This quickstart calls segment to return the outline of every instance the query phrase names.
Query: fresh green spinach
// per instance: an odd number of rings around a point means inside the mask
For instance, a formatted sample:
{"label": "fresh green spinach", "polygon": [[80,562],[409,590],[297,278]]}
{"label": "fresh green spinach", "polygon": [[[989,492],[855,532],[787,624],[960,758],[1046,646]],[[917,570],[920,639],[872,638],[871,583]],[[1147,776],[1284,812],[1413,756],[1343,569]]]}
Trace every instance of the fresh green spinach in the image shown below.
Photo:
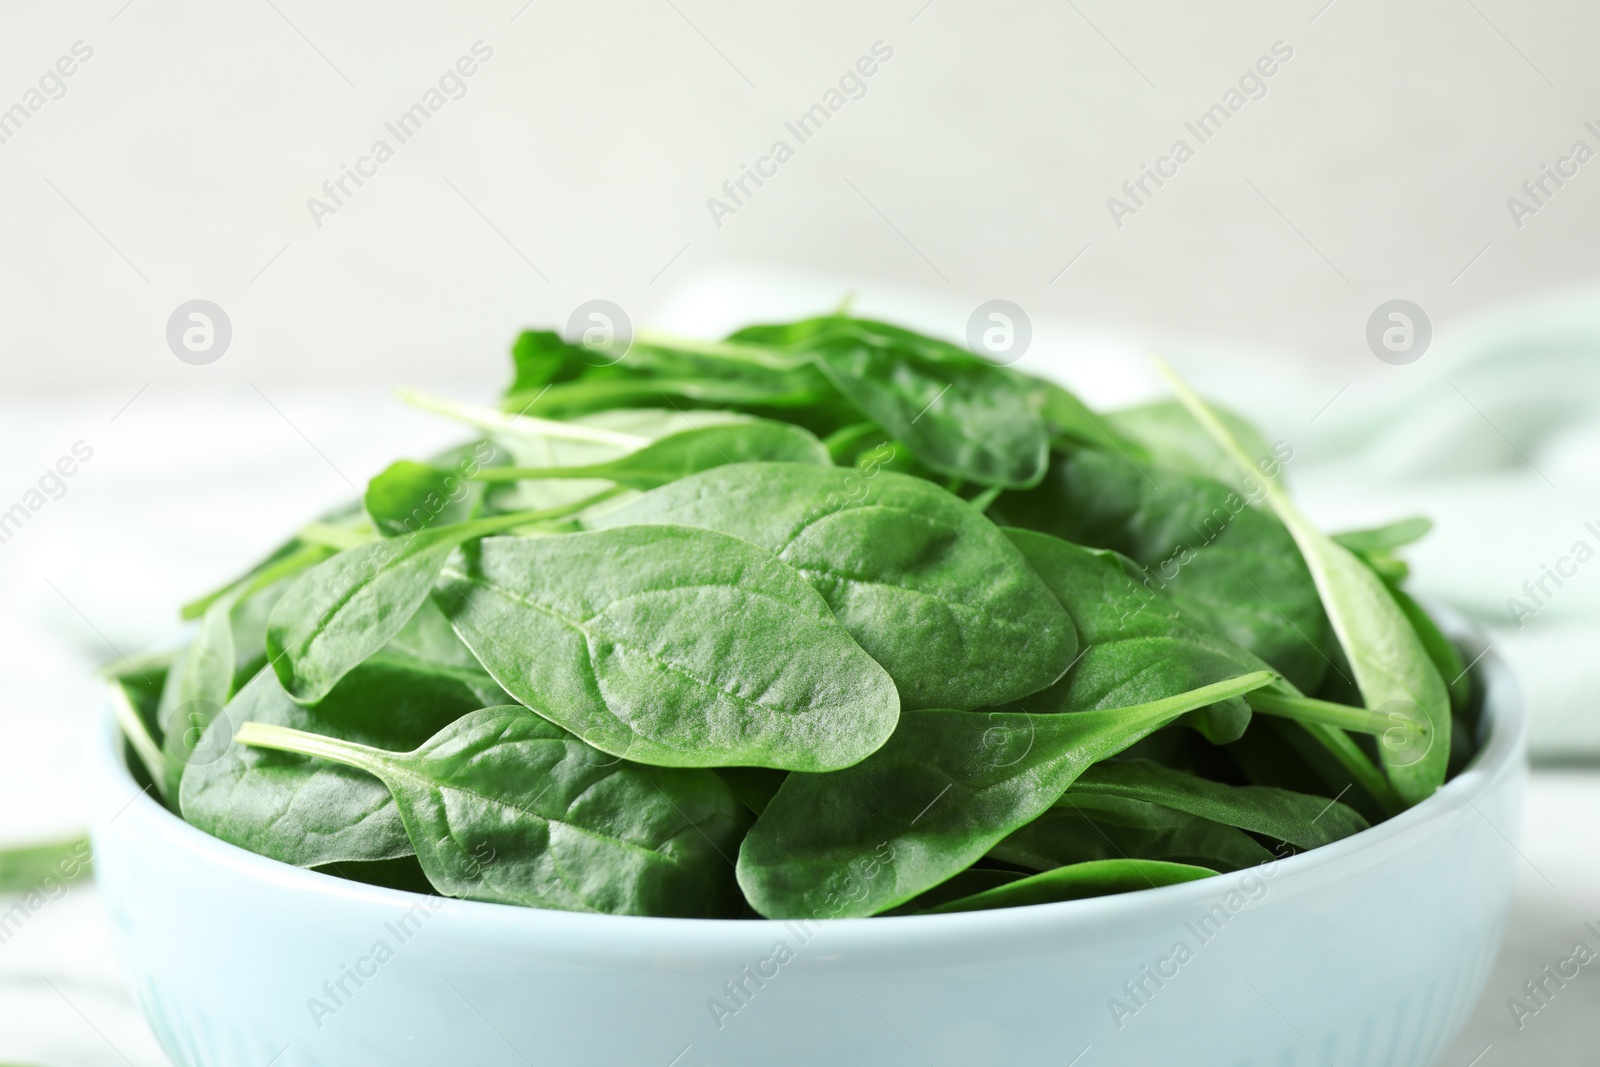
{"label": "fresh green spinach", "polygon": [[376,777],[392,795],[426,876],[436,889],[448,896],[576,911],[710,918],[736,916],[738,903],[730,856],[748,822],[748,814],[711,771],[640,766],[607,756],[519,705],[484,708],[461,718],[411,752],[393,752],[317,734],[255,722],[240,726],[238,742],[333,762]]}
{"label": "fresh green spinach", "polygon": [[1000,530],[964,501],[919,478],[870,467],[849,469],[787,464],[751,464],[731,471],[720,468],[677,481],[588,521],[594,527],[648,523],[673,523],[704,527],[741,538],[769,550],[812,582],[852,637],[890,673],[907,708],[975,708],[1015,700],[1054,682],[1072,662],[1079,646],[1070,619]]}
{"label": "fresh green spinach", "polygon": [[[711,530],[671,525],[644,525],[541,538],[492,538],[445,572],[438,599],[463,641],[507,691],[530,708],[604,751],[644,763],[683,767],[753,766],[820,771],[850,766],[876,751],[894,730],[900,699],[888,674],[854,642],[806,580],[777,558],[749,543]],[[537,670],[527,667],[530,649],[540,650]]]}

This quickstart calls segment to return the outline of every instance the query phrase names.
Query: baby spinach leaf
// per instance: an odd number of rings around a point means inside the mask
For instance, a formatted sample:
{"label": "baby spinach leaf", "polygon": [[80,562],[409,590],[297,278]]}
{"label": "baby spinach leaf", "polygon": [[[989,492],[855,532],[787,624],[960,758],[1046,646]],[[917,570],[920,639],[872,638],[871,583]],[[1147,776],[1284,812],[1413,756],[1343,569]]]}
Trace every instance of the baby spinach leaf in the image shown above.
{"label": "baby spinach leaf", "polygon": [[375,776],[391,792],[423,870],[435,888],[446,895],[478,900],[601,913],[710,918],[737,915],[738,898],[729,857],[750,816],[712,771],[639,766],[605,755],[519,705],[484,708],[457,721],[411,752],[393,752],[283,727],[247,722],[237,734],[241,743],[330,760]]}
{"label": "baby spinach leaf", "polygon": [[544,538],[498,538],[485,541],[461,566],[446,569],[438,600],[464,642],[494,677],[518,700],[604,751],[643,763],[696,767],[743,765],[818,771],[850,766],[877,750],[893,730],[900,702],[890,677],[851,638],[802,576],[757,546],[711,530],[652,524]]}
{"label": "baby spinach leaf", "polygon": [[184,774],[179,799],[184,819],[222,840],[287,863],[308,867],[348,861],[374,861],[409,855],[413,851],[391,797],[382,784],[359,770],[309,757],[233,744],[236,731],[247,721],[282,726],[370,746],[399,749],[413,749],[468,712],[507,701],[504,693],[482,670],[464,670],[400,658],[384,650],[351,670],[314,708],[294,703],[271,670],[263,670],[239,692],[210,726],[197,748],[197,757]]}
{"label": "baby spinach leaf", "polygon": [[62,884],[73,881],[91,872],[92,858],[90,840],[82,835],[64,839],[0,850],[0,894],[25,893],[44,888],[53,891]]}
{"label": "baby spinach leaf", "polygon": [[680,523],[720,531],[769,549],[811,581],[851,636],[891,674],[905,707],[977,707],[1011,701],[1052,684],[1071,663],[1078,647],[1071,620],[1004,535],[970,505],[923,480],[872,468],[853,469],[785,464],[754,464],[705,472],[656,489],[611,512],[585,521],[594,528],[639,523]]}
{"label": "baby spinach leaf", "polygon": [[1359,814],[1335,800],[1269,787],[1227,785],[1142,760],[1108,760],[1089,769],[1072,786],[1077,793],[1103,795],[1150,802],[1222,824],[1255,832],[1304,849],[1316,848],[1368,828],[1368,823]]}
{"label": "baby spinach leaf", "polygon": [[402,630],[391,639],[383,649],[384,653],[437,665],[479,671],[483,670],[470,650],[461,640],[435,601],[430,598],[425,599]]}
{"label": "baby spinach leaf", "polygon": [[164,777],[157,784],[163,797],[175,799],[187,761],[204,732],[232,694],[236,660],[231,615],[246,587],[238,587],[210,605],[203,616],[195,637],[169,673],[157,713],[161,724]]}
{"label": "baby spinach leaf", "polygon": [[918,914],[945,903],[1024,879],[1030,875],[1026,872],[1008,869],[975,866],[959,873],[944,883],[935,887],[887,913],[893,915]]}
{"label": "baby spinach leaf", "polygon": [[[1225,453],[1181,403],[1171,399],[1106,413],[1105,420],[1142,450],[1147,464],[1223,483],[1253,499],[1259,498],[1259,477],[1279,478],[1282,464],[1293,457],[1293,450],[1285,442],[1273,443],[1242,415],[1214,405],[1218,418],[1227,425],[1248,455],[1253,457],[1258,473],[1244,478],[1231,456]],[[1104,447],[1101,443],[1088,440],[1088,444]]]}
{"label": "baby spinach leaf", "polygon": [[824,380],[821,390],[798,380],[792,384],[732,379],[610,376],[560,383],[506,397],[504,409],[541,417],[565,417],[618,408],[685,402],[690,407],[707,406],[744,409],[795,409],[818,403],[833,391]]}
{"label": "baby spinach leaf", "polygon": [[343,676],[400,632],[427,596],[451,552],[468,541],[521,526],[574,513],[613,494],[608,493],[543,511],[521,512],[447,526],[435,527],[348,549],[307,572],[280,598],[270,617],[266,643],[270,662],[284,687],[296,701],[309,704],[320,700]]}
{"label": "baby spinach leaf", "polygon": [[537,391],[557,381],[570,380],[580,377],[586,369],[594,369],[603,359],[582,345],[570,343],[552,330],[528,330],[522,332],[514,343],[511,353],[515,377],[505,392],[510,396]]}
{"label": "baby spinach leaf", "polygon": [[715,770],[739,800],[757,816],[762,812],[775,794],[789,772],[760,767],[720,767]]}
{"label": "baby spinach leaf", "polygon": [[465,472],[447,467],[401,460],[392,464],[369,482],[364,498],[365,507],[381,535],[394,537],[436,526],[446,526],[464,523],[476,515],[484,495],[484,485],[470,480]]}
{"label": "baby spinach leaf", "polygon": [[111,678],[108,687],[108,698],[118,728],[159,796],[165,799],[164,785],[167,773],[158,730],[155,726],[155,703],[142,697],[137,687],[126,678]]}
{"label": "baby spinach leaf", "polygon": [[1005,493],[990,512],[997,521],[1050,534],[1080,544],[1115,550],[1141,564],[1140,583],[1172,600],[1187,615],[1272,665],[1301,690],[1312,690],[1329,666],[1323,646],[1331,641],[1328,621],[1312,576],[1284,525],[1220,482],[1158,468],[1138,467],[1112,452],[1084,449],[1057,455],[1045,484],[1026,493]]}
{"label": "baby spinach leaf", "polygon": [[1241,870],[1272,860],[1274,855],[1241,829],[1147,801],[1079,791],[1077,782],[1056,805],[994,846],[988,857],[1041,871],[1097,860],[1126,859],[1154,859],[1193,864],[1223,871]]}
{"label": "baby spinach leaf", "polygon": [[168,672],[156,711],[162,746],[162,778],[155,780],[159,794],[170,802],[175,801],[185,766],[209,724],[231,696],[237,683],[259,667],[265,656],[264,609],[270,609],[281,596],[289,580],[326,557],[325,551],[284,553],[212,601],[202,617],[196,635]]}
{"label": "baby spinach leaf", "polygon": [[1030,398],[1039,409],[1049,431],[1052,440],[1113,450],[1135,461],[1148,461],[1144,446],[1127,436],[1107,417],[1090,410],[1072,393],[1054,382],[1029,377]]}
{"label": "baby spinach leaf", "polygon": [[1108,895],[1183,883],[1215,876],[1219,872],[1203,867],[1143,859],[1118,859],[1094,861],[1062,867],[933,907],[923,914],[939,914],[1050,903]]}
{"label": "baby spinach leaf", "polygon": [[1371,529],[1349,531],[1332,535],[1332,539],[1346,548],[1358,554],[1388,553],[1421,540],[1433,529],[1433,520],[1419,516],[1415,516]]}
{"label": "baby spinach leaf", "polygon": [[740,849],[739,882],[752,906],[767,918],[872,916],[906,902],[969,867],[1003,839],[1050,808],[1087,767],[1118,752],[1189,711],[1247,693],[1275,680],[1271,672],[1257,672],[1138,706],[1049,715],[1003,712],[914,711],[902,713],[899,729],[879,751],[856,766],[829,774],[790,774],[749,833]]}
{"label": "baby spinach leaf", "polygon": [[[1052,686],[1016,702],[1017,709],[1041,713],[1071,712],[1144,703],[1268,667],[1261,660],[1221,637],[1191,624],[1173,604],[1145,589],[1129,575],[1124,561],[1113,553],[1083,548],[1044,534],[1010,528],[1004,532],[1021,551],[1025,559],[1071,616],[1085,649],[1070,671]],[[1240,700],[1224,701],[1186,720],[1219,744],[1235,740],[1249,723],[1249,708]]]}
{"label": "baby spinach leaf", "polygon": [[1439,673],[1445,681],[1450,694],[1452,709],[1458,714],[1466,710],[1471,698],[1472,682],[1463,658],[1455,646],[1421,605],[1404,590],[1391,585],[1390,592],[1412,625]]}
{"label": "baby spinach leaf", "polygon": [[701,471],[725,465],[767,460],[822,465],[831,465],[827,450],[815,436],[800,427],[769,420],[755,420],[712,425],[669,434],[617,459],[595,464],[538,468],[518,467],[485,468],[475,475],[481,481],[511,481],[553,478],[594,478],[607,480],[636,489],[651,489]]}
{"label": "baby spinach leaf", "polygon": [[959,347],[894,326],[836,315],[779,326],[753,326],[735,333],[731,340],[760,343],[809,356],[846,398],[935,472],[986,485],[1025,486],[1034,484],[1044,475],[1049,445],[1044,421],[1030,399],[1026,383],[1019,377]]}
{"label": "baby spinach leaf", "polygon": [[[1348,656],[1368,708],[1426,722],[1429,729],[1423,740],[1378,747],[1390,780],[1402,800],[1414,804],[1435,792],[1443,782],[1449,761],[1451,722],[1448,690],[1419,636],[1384,583],[1349,550],[1317,530],[1276,482],[1265,482],[1267,499],[1292,535],[1315,581],[1334,631]],[[1163,365],[1164,371],[1181,401],[1242,469],[1250,469],[1251,459],[1207,405]]]}

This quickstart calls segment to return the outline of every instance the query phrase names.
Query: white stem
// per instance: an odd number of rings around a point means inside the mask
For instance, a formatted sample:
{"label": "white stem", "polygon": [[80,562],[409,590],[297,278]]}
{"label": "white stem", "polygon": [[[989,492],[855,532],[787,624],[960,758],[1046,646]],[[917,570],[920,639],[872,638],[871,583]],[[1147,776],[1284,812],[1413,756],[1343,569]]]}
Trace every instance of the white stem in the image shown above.
{"label": "white stem", "polygon": [[607,445],[628,450],[635,450],[649,443],[649,438],[636,435],[531,416],[508,414],[497,409],[436,396],[414,389],[402,388],[397,391],[401,399],[413,406],[473,425],[485,431]]}

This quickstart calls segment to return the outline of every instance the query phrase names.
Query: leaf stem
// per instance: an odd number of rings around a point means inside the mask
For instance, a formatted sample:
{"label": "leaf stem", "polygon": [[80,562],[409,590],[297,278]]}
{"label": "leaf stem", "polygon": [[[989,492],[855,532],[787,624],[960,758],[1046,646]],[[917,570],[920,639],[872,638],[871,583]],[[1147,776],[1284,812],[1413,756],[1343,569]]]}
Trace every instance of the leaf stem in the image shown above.
{"label": "leaf stem", "polygon": [[377,774],[376,769],[382,760],[395,754],[360,744],[322,735],[271,724],[250,721],[240,725],[233,739],[239,744],[321,758]]}
{"label": "leaf stem", "polygon": [[166,758],[130,700],[124,688],[119,682],[113,681],[110,685],[110,700],[115,721],[160,792],[166,797]]}
{"label": "leaf stem", "polygon": [[726,341],[706,341],[681,337],[651,328],[642,328],[634,332],[634,343],[648,346],[682,351],[701,356],[747,365],[752,364],[779,371],[793,371],[809,362],[805,357],[783,356],[761,347]]}
{"label": "leaf stem", "polygon": [[482,468],[469,477],[473,480],[487,482],[502,482],[543,479],[563,479],[606,478],[606,465],[592,465],[541,467],[508,467]]}
{"label": "leaf stem", "polygon": [[1407,718],[1403,724],[1393,717],[1399,713],[1386,713],[1310,698],[1262,691],[1252,694],[1248,699],[1252,709],[1260,713],[1292,719],[1304,723],[1316,723],[1339,728],[1347,731],[1377,736],[1386,734],[1403,725],[1409,725],[1418,736],[1426,734],[1426,724]]}
{"label": "leaf stem", "polygon": [[627,486],[616,485],[574,501],[539,510],[514,512],[475,521],[485,523],[495,523],[501,528],[512,528],[571,516],[628,491]]}
{"label": "leaf stem", "polygon": [[418,408],[461,421],[487,431],[606,445],[633,450],[648,444],[650,439],[642,436],[525,415],[506,414],[498,409],[440,397],[413,388],[401,388],[397,392],[400,399]]}

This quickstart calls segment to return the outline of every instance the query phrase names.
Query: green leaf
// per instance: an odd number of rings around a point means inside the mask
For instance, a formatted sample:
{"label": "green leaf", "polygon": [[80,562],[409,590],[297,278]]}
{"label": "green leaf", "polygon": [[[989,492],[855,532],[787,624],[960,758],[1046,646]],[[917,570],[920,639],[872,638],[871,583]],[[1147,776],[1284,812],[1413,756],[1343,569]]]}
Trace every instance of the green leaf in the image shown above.
{"label": "green leaf", "polygon": [[245,724],[238,736],[239,742],[331,760],[373,775],[391,792],[423,869],[436,890],[453,897],[576,911],[683,917],[732,917],[739,908],[729,857],[750,816],[712,771],[639,766],[605,755],[517,704],[483,709],[458,720],[412,752],[393,752],[275,726]]}
{"label": "green leaf", "polygon": [[887,913],[894,915],[918,914],[945,903],[1024,879],[1029,876],[1026,872],[998,868],[972,867],[959,873],[947,881],[916,897]]}
{"label": "green leaf", "polygon": [[1113,452],[1082,449],[1056,456],[1046,481],[1034,491],[1005,494],[990,512],[999,522],[1055,535],[1068,541],[1118,551],[1141,565],[1140,583],[1168,598],[1189,617],[1265,660],[1302,690],[1313,690],[1330,665],[1324,646],[1332,641],[1328,621],[1315,583],[1287,528],[1270,514],[1250,506],[1247,499],[1221,482],[1157,468],[1136,466]]}
{"label": "green leaf", "polygon": [[1232,786],[1142,760],[1110,760],[1089,769],[1073,785],[1076,793],[1092,793],[1150,802],[1226,825],[1261,834],[1303,849],[1317,848],[1368,828],[1367,820],[1336,800],[1263,786]]}
{"label": "green leaf", "polygon": [[161,727],[164,777],[156,783],[162,797],[175,800],[187,761],[208,726],[231,696],[235,677],[236,657],[231,615],[246,589],[240,586],[212,603],[201,619],[197,633],[167,677],[157,714]]}
{"label": "green leaf", "polygon": [[1086,407],[1078,397],[1058,384],[1043,379],[1029,378],[1031,399],[1039,409],[1053,440],[1111,450],[1138,462],[1147,462],[1149,458],[1144,446],[1122,432],[1109,416],[1099,414]]}
{"label": "green leaf", "polygon": [[1463,713],[1471,702],[1472,682],[1465,662],[1460,653],[1434,620],[1416,600],[1403,590],[1391,585],[1390,592],[1412,625],[1439,673],[1445,681],[1450,694],[1452,709],[1457,713]]}
{"label": "green leaf", "polygon": [[1077,782],[1056,805],[997,844],[988,855],[992,859],[1043,871],[1085,862],[1116,859],[1152,859],[1193,864],[1222,871],[1240,870],[1273,860],[1273,854],[1240,829],[1157,804],[1079,791]]}
{"label": "green leaf", "polygon": [[[1385,713],[1392,711],[1429,723],[1429,733],[1421,743],[1379,744],[1379,753],[1398,796],[1411,805],[1434,793],[1443,783],[1449,760],[1450,706],[1448,690],[1419,636],[1384,583],[1349,550],[1320,532],[1291,501],[1281,487],[1271,480],[1265,482],[1268,501],[1293,535],[1315,581],[1334,630],[1348,656],[1367,707]],[[1164,370],[1181,400],[1243,470],[1251,467],[1251,459],[1200,398],[1169,371]]]}
{"label": "green leaf", "polygon": [[618,459],[594,464],[539,468],[517,467],[485,468],[475,476],[482,481],[509,481],[556,478],[594,478],[607,480],[636,489],[651,489],[702,471],[726,465],[763,461],[783,461],[826,466],[832,464],[825,447],[814,435],[799,427],[769,419],[711,425],[670,434]]}
{"label": "green leaf", "polygon": [[599,495],[545,511],[513,513],[449,526],[435,527],[348,549],[307,572],[281,597],[270,616],[266,645],[270,661],[286,691],[298,702],[309,704],[322,699],[343,676],[399,633],[425,600],[451,552],[466,542],[533,522],[572,514],[601,500]]}
{"label": "green leaf", "polygon": [[1119,859],[1088,862],[1059,868],[931,908],[923,914],[939,914],[1049,903],[1122,893],[1182,883],[1215,876],[1219,872],[1203,867],[1149,860]]}
{"label": "green leaf", "polygon": [[27,893],[43,888],[51,891],[90,872],[92,864],[90,841],[81,835],[61,840],[0,850],[0,894]]}
{"label": "green leaf", "polygon": [[984,485],[1026,486],[1036,483],[1046,470],[1048,439],[1044,422],[1030,398],[1026,380],[957,346],[887,324],[838,316],[827,316],[786,325],[749,327],[734,334],[732,340],[763,343],[812,358],[842,395],[934,471]]}
{"label": "green leaf", "polygon": [[587,370],[601,365],[605,359],[582,346],[565,341],[556,332],[547,330],[527,330],[519,335],[512,348],[514,376],[506,391],[509,396],[536,391],[555,382],[578,378]]}
{"label": "green leaf", "polygon": [[1260,497],[1259,479],[1280,477],[1282,464],[1293,458],[1293,450],[1287,444],[1270,442],[1261,431],[1241,415],[1213,404],[1213,409],[1254,462],[1256,470],[1244,478],[1232,457],[1222,449],[1186,408],[1177,400],[1165,400],[1107,413],[1104,419],[1144,451],[1147,464],[1220,482],[1254,500]]}
{"label": "green leaf", "polygon": [[1054,715],[1001,712],[915,711],[902,713],[899,727],[884,748],[856,766],[830,774],[790,774],[745,840],[739,858],[739,882],[752,906],[768,919],[870,916],[902,904],[972,865],[1003,839],[1050,808],[1086,768],[1117,753],[1185,713],[1272,683],[1274,674],[1258,672],[1143,705]]}
{"label": "green leaf", "polygon": [[505,693],[481,670],[463,670],[396,657],[386,649],[353,669],[314,708],[299,705],[284,691],[272,670],[263,670],[238,693],[207,730],[183,779],[179,803],[185,820],[220,839],[280,861],[306,867],[349,861],[374,861],[410,855],[413,850],[390,795],[380,782],[357,770],[300,755],[251,748],[233,743],[236,730],[248,721],[286,727],[380,748],[413,749],[468,712],[507,701]]}
{"label": "green leaf", "polygon": [[[476,457],[469,457],[458,465],[446,466],[402,460],[392,464],[369,482],[364,498],[364,505],[379,533],[385,537],[393,537],[437,526],[457,525],[476,517],[484,494],[484,486],[470,479],[484,468]],[[482,442],[491,455],[495,446]]]}
{"label": "green leaf", "polygon": [[845,632],[821,598],[795,571],[753,544],[705,529],[653,524],[543,538],[497,538],[486,541],[459,567],[446,568],[438,599],[462,639],[494,677],[518,700],[602,750],[643,763],[698,767],[743,765],[817,771],[849,766],[875,751],[893,731],[900,703],[890,677]]}
{"label": "green leaf", "polygon": [[848,631],[893,677],[904,707],[979,707],[1014,700],[1051,684],[1071,663],[1078,647],[1070,619],[1003,534],[967,503],[923,480],[870,467],[858,469],[755,463],[735,470],[715,469],[665,486],[586,523],[600,527],[639,523],[676,523],[713,529],[769,549],[810,580]]}
{"label": "green leaf", "polygon": [[1357,554],[1389,553],[1420,540],[1433,530],[1434,522],[1427,517],[1415,516],[1375,528],[1345,532],[1332,535],[1332,539]]}
{"label": "green leaf", "polygon": [[[1087,549],[1044,534],[1008,528],[1005,532],[1071,617],[1085,649],[1070,671],[1052,686],[1016,702],[1017,709],[1041,713],[1072,712],[1144,703],[1244,674],[1268,669],[1266,663],[1230,642],[1191,622],[1172,604],[1144,588],[1127,573],[1126,562],[1113,553]],[[1249,708],[1237,700],[1225,702],[1187,720],[1219,744],[1235,740],[1249,723]]]}

